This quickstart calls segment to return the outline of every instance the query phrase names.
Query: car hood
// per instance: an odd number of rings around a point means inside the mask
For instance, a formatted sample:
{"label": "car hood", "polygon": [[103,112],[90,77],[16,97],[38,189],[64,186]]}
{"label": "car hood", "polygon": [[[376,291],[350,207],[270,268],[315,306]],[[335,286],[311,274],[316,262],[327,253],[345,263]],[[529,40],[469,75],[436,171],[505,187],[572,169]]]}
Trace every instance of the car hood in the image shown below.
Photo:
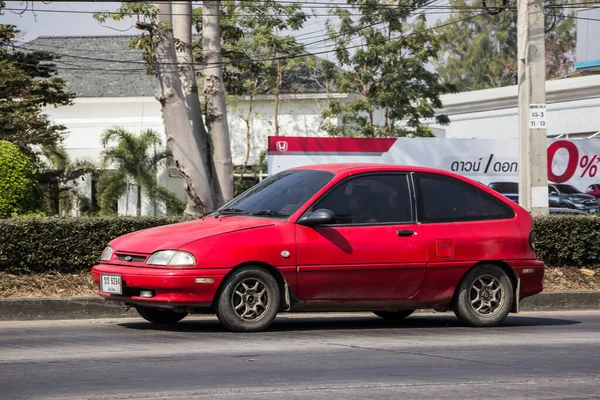
{"label": "car hood", "polygon": [[206,217],[202,219],[141,230],[116,238],[108,244],[116,251],[121,251],[141,253],[152,253],[158,250],[177,249],[190,242],[214,236],[236,231],[252,229],[272,225],[279,221],[265,218],[234,216],[222,216],[217,218],[213,217]]}
{"label": "car hood", "polygon": [[572,194],[566,195],[567,197],[572,199],[589,200],[595,200],[595,197],[591,195],[582,193],[580,194]]}

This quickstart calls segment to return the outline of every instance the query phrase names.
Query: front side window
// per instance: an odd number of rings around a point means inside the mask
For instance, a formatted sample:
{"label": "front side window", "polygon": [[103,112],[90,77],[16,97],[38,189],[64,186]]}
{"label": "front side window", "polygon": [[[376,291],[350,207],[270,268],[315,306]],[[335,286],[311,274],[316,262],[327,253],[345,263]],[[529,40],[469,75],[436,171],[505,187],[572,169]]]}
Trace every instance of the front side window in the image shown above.
{"label": "front side window", "polygon": [[417,188],[419,199],[419,217],[422,222],[445,222],[468,221],[500,219],[508,219],[514,217],[514,212],[511,207],[475,186],[451,177],[440,175],[424,173],[418,173],[417,178]]}
{"label": "front side window", "polygon": [[278,173],[264,180],[239,196],[218,211],[222,214],[244,214],[283,217],[288,216],[296,211],[329,182],[335,176],[331,172],[316,170],[291,170]]}
{"label": "front side window", "polygon": [[336,214],[336,225],[345,224],[373,224],[400,223],[413,221],[412,202],[408,182],[408,176],[404,174],[371,174],[347,179],[327,193],[324,197],[311,207],[312,211],[325,208]]}

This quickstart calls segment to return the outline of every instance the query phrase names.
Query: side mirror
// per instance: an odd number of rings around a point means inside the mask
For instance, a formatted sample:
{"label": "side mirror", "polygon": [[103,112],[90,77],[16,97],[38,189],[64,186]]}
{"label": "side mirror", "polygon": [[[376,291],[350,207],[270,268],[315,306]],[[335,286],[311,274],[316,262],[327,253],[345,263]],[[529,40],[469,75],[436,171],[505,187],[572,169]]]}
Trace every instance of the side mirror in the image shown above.
{"label": "side mirror", "polygon": [[553,195],[558,195],[558,192],[557,192],[553,190],[548,194]]}
{"label": "side mirror", "polygon": [[326,225],[335,223],[336,219],[336,215],[331,211],[327,209],[319,209],[303,217],[297,222],[299,225],[308,226]]}

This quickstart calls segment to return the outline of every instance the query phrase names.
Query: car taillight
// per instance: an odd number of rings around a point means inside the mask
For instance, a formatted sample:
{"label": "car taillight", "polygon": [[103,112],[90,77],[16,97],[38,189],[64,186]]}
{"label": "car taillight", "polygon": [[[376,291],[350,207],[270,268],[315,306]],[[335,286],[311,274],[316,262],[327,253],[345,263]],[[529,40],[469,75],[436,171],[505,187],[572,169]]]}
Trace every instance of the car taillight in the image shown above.
{"label": "car taillight", "polygon": [[528,238],[531,249],[535,251],[535,231],[533,231],[529,234],[529,238]]}

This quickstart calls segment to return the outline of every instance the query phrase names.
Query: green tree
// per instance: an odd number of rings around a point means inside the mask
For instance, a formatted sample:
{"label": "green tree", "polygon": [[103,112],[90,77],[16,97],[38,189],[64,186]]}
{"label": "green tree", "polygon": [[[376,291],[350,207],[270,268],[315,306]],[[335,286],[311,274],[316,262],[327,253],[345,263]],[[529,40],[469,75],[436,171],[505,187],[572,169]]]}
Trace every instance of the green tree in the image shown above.
{"label": "green tree", "polygon": [[157,183],[157,168],[161,162],[165,161],[172,155],[168,149],[161,149],[162,144],[160,136],[155,130],[145,130],[136,135],[119,127],[115,127],[105,131],[101,139],[104,149],[102,155],[102,162],[104,170],[100,176],[98,184],[98,192],[100,207],[104,213],[116,213],[115,205],[119,198],[125,193],[130,182],[135,184],[137,188],[137,215],[141,216],[142,206],[142,192],[152,201],[157,200],[165,202],[169,210],[174,213],[182,213],[184,206],[183,202],[171,191]]}
{"label": "green tree", "polygon": [[[224,75],[228,94],[255,96],[259,94],[273,94],[273,132],[276,136],[280,134],[279,115],[284,91],[293,92],[299,76],[306,74],[315,64],[314,57],[307,56],[304,47],[291,33],[302,28],[309,17],[304,11],[300,3],[280,2],[276,0],[248,1],[223,0],[221,27],[223,45]],[[202,9],[196,9],[193,20],[198,32],[202,32]],[[202,43],[195,44],[197,62],[202,64]]]}
{"label": "green tree", "polygon": [[439,36],[427,26],[424,14],[414,15],[415,11],[426,4],[427,0],[346,0],[355,9],[337,8],[331,12],[338,17],[339,25],[328,24],[329,37],[335,42],[335,56],[339,65],[349,71],[335,76],[334,83],[340,91],[354,95],[353,100],[342,104],[338,101],[330,101],[330,106],[323,114],[325,121],[336,117],[340,123],[329,126],[329,133],[333,135],[358,136],[404,136],[410,133],[420,136],[431,136],[421,120],[434,118],[440,124],[450,123],[446,115],[436,115],[435,108],[441,108],[440,93],[454,90],[452,86],[442,83],[437,73],[429,70],[426,66],[437,58],[439,47]]}
{"label": "green tree", "polygon": [[34,167],[29,158],[25,155],[13,144],[7,141],[0,140],[0,218],[5,218],[38,210],[39,204],[39,188],[36,180]]}
{"label": "green tree", "polygon": [[[65,126],[53,124],[46,115],[42,113],[42,108],[49,105],[58,106],[71,105],[74,95],[65,91],[65,82],[61,79],[56,77],[56,65],[51,62],[57,58],[48,53],[40,51],[29,51],[15,42],[19,32],[14,25],[0,24],[0,139],[13,143],[28,156],[39,154],[43,148],[54,146],[61,141],[65,133]],[[3,2],[0,2],[0,15],[2,15]]]}
{"label": "green tree", "polygon": [[[517,78],[517,11],[509,7],[498,14],[492,15],[484,11],[482,0],[450,0],[450,5],[457,10],[447,20],[440,23],[439,31],[442,35],[442,54],[437,63],[437,71],[444,80],[457,86],[460,91],[465,91],[506,86],[516,84]],[[552,28],[546,35],[546,77],[549,79],[566,76],[573,66],[575,43],[575,30],[574,19],[564,15],[556,8],[548,8],[546,26]]]}

